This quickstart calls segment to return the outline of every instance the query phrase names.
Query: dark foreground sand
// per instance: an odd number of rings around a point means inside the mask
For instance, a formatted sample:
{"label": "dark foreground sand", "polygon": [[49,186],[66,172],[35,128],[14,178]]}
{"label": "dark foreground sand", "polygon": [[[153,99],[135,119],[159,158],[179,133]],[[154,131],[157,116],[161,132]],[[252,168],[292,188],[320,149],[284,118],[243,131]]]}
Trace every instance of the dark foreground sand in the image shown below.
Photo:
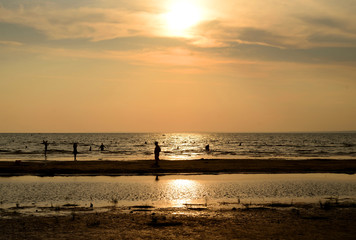
{"label": "dark foreground sand", "polygon": [[167,174],[208,174],[231,173],[343,173],[352,174],[356,173],[356,160],[327,160],[323,159],[303,160],[225,160],[227,159],[211,160],[206,159],[204,160],[196,160],[160,161],[159,167],[154,167],[154,161],[143,160],[139,161],[43,161],[0,161],[0,176],[27,175],[53,176],[54,175],[144,175]]}
{"label": "dark foreground sand", "polygon": [[104,212],[97,212],[96,208],[83,211],[67,210],[68,215],[59,215],[64,210],[56,210],[58,215],[46,216],[22,216],[14,212],[10,213],[0,209],[0,239],[139,239],[345,239],[355,239],[356,233],[356,209],[354,204],[323,207],[317,205],[299,204],[288,206],[275,204],[271,206],[261,206],[238,208],[224,208],[212,210],[208,207],[204,209],[145,209],[134,207],[119,208],[113,207]]}

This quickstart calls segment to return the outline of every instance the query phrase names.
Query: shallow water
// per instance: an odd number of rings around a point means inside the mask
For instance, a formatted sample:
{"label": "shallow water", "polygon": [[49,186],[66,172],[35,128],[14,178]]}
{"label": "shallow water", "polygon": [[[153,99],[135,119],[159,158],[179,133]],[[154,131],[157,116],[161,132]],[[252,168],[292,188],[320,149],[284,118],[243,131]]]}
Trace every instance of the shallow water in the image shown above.
{"label": "shallow water", "polygon": [[[208,159],[229,159],[283,158],[281,159],[330,158],[356,159],[356,133],[66,133],[12,133],[0,133],[0,160],[44,160],[44,146],[41,141],[45,140],[49,142],[47,160],[73,160],[73,142],[78,143],[78,160],[138,160],[153,159],[154,141],[158,141],[162,149],[161,158],[168,160],[199,159],[203,158]],[[98,150],[102,142],[106,147],[104,152]],[[205,147],[209,143],[210,151],[205,151]],[[91,146],[92,151],[88,151]]]}
{"label": "shallow water", "polygon": [[156,177],[152,176],[88,177],[39,177],[29,176],[0,178],[0,208],[8,208],[17,206],[31,206],[35,208],[40,207],[61,206],[65,204],[74,204],[85,207],[93,203],[95,207],[104,206],[113,206],[152,205],[156,207],[181,207],[187,204],[202,204],[217,205],[223,203],[232,203],[236,202],[247,203],[289,202],[314,202],[331,197],[336,197],[340,199],[356,199],[356,175],[336,174],[233,174],[229,175],[172,175]]}

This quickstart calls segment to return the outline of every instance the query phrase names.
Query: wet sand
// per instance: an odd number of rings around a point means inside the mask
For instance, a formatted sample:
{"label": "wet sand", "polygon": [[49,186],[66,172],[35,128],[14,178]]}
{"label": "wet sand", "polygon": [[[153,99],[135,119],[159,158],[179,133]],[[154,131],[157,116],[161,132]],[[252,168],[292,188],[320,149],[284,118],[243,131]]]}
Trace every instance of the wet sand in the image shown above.
{"label": "wet sand", "polygon": [[[78,211],[72,210],[66,215],[38,216],[22,216],[15,212],[11,213],[0,212],[0,239],[354,239],[356,232],[356,206],[341,206],[322,209],[316,205],[312,206],[306,204],[296,205],[286,207],[262,206],[246,208],[217,209],[213,210],[208,208],[202,210],[182,209],[154,209],[112,208],[105,212],[97,212],[95,208],[90,211]],[[56,210],[59,214],[62,210]]]}
{"label": "wet sand", "polygon": [[239,173],[337,173],[356,174],[356,160],[327,160],[323,159],[301,160],[250,160],[205,159],[201,160],[181,160],[173,161],[161,160],[158,167],[154,166],[154,161],[147,160],[133,161],[20,161],[0,161],[0,176],[36,175],[43,176],[66,175],[144,175],[171,174],[206,174]]}

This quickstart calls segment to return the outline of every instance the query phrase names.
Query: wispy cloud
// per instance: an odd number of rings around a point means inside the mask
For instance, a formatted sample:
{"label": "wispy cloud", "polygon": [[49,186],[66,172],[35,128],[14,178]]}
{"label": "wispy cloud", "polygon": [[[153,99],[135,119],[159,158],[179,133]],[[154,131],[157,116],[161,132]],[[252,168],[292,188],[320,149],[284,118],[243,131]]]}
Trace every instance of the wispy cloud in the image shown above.
{"label": "wispy cloud", "polygon": [[[303,48],[335,46],[356,46],[356,17],[354,13],[356,9],[355,4],[348,0],[343,3],[341,7],[338,1],[334,0],[323,1],[319,0],[308,1],[302,0],[290,2],[275,0],[258,1],[254,0],[248,2],[240,0],[234,1],[228,1],[224,4],[218,4],[214,0],[200,1],[201,8],[207,8],[213,4],[217,9],[210,10],[202,23],[192,30],[192,38],[186,39],[187,43],[202,47],[219,47],[226,46],[233,42],[237,42],[245,44],[253,44],[283,48]],[[146,3],[139,1],[118,1],[107,0],[103,1],[89,1],[70,5],[60,1],[48,3],[39,0],[36,5],[20,1],[17,7],[0,7],[0,22],[13,23],[28,26],[42,32],[50,39],[76,39],[83,38],[97,41],[134,36],[143,36],[156,37],[165,36],[161,15],[165,10],[162,1],[150,1]]]}
{"label": "wispy cloud", "polygon": [[[70,43],[79,49],[71,51],[77,55],[92,57],[100,56],[99,51],[110,56],[124,55],[128,59],[140,53],[142,57],[149,57],[153,63],[165,65],[184,65],[205,63],[203,59],[196,61],[198,56],[247,61],[256,60],[310,62],[331,61],[334,57],[335,61],[355,61],[355,57],[350,56],[344,52],[354,53],[356,49],[356,18],[352,10],[356,8],[352,1],[346,0],[340,6],[336,0],[288,1],[270,0],[262,1],[252,0],[247,3],[241,0],[229,1],[222,5],[213,0],[205,1],[200,1],[202,7],[216,6],[203,20],[200,24],[191,29],[191,36],[176,38],[167,36],[164,32],[164,24],[159,16],[165,11],[161,1],[151,1],[143,3],[139,1],[124,1],[104,0],[102,1],[80,1],[72,4],[60,1],[36,1],[37,5],[19,1],[10,7],[0,6],[0,22],[25,26],[43,34],[47,39],[46,46],[62,51],[67,48],[72,49]],[[3,39],[1,44],[11,45],[10,42],[19,42],[18,39]],[[67,39],[66,43],[60,42]]]}
{"label": "wispy cloud", "polygon": [[[220,13],[217,18],[206,21],[196,28],[197,38],[208,39],[212,42],[216,43],[216,47],[225,46],[235,42],[247,44],[270,46],[281,48],[304,48],[327,47],[356,47],[356,15],[352,13],[356,11],[356,5],[348,0],[339,5],[339,1],[332,0],[324,1],[320,0],[304,1],[305,0],[293,1],[267,0],[262,2],[254,0],[248,2],[236,0],[238,1],[230,1],[222,5],[217,5],[216,11]],[[330,36],[327,41],[316,41],[324,36]]]}
{"label": "wispy cloud", "polygon": [[0,22],[13,23],[28,26],[40,31],[47,35],[51,39],[65,39],[86,38],[95,41],[138,35],[148,35],[155,29],[156,23],[156,15],[145,12],[134,12],[123,9],[89,8],[85,7],[66,9],[59,9],[46,6],[37,6],[35,7],[22,7],[15,9],[0,8]]}
{"label": "wispy cloud", "polygon": [[0,41],[0,44],[4,45],[13,46],[21,46],[24,44],[19,42],[13,41]]}

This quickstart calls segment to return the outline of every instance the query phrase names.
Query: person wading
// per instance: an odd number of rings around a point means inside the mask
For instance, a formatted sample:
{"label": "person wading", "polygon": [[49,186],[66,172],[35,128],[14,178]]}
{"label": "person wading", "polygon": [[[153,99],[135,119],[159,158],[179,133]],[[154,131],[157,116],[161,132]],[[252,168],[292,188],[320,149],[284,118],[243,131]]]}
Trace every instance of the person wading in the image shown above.
{"label": "person wading", "polygon": [[77,143],[73,143],[73,147],[74,161],[78,160],[76,158],[76,157],[78,153],[77,148],[78,144]]}
{"label": "person wading", "polygon": [[159,147],[157,140],[155,143],[155,148],[154,152],[155,156],[155,166],[159,166],[158,162],[159,160],[159,155],[161,151],[160,145]]}

